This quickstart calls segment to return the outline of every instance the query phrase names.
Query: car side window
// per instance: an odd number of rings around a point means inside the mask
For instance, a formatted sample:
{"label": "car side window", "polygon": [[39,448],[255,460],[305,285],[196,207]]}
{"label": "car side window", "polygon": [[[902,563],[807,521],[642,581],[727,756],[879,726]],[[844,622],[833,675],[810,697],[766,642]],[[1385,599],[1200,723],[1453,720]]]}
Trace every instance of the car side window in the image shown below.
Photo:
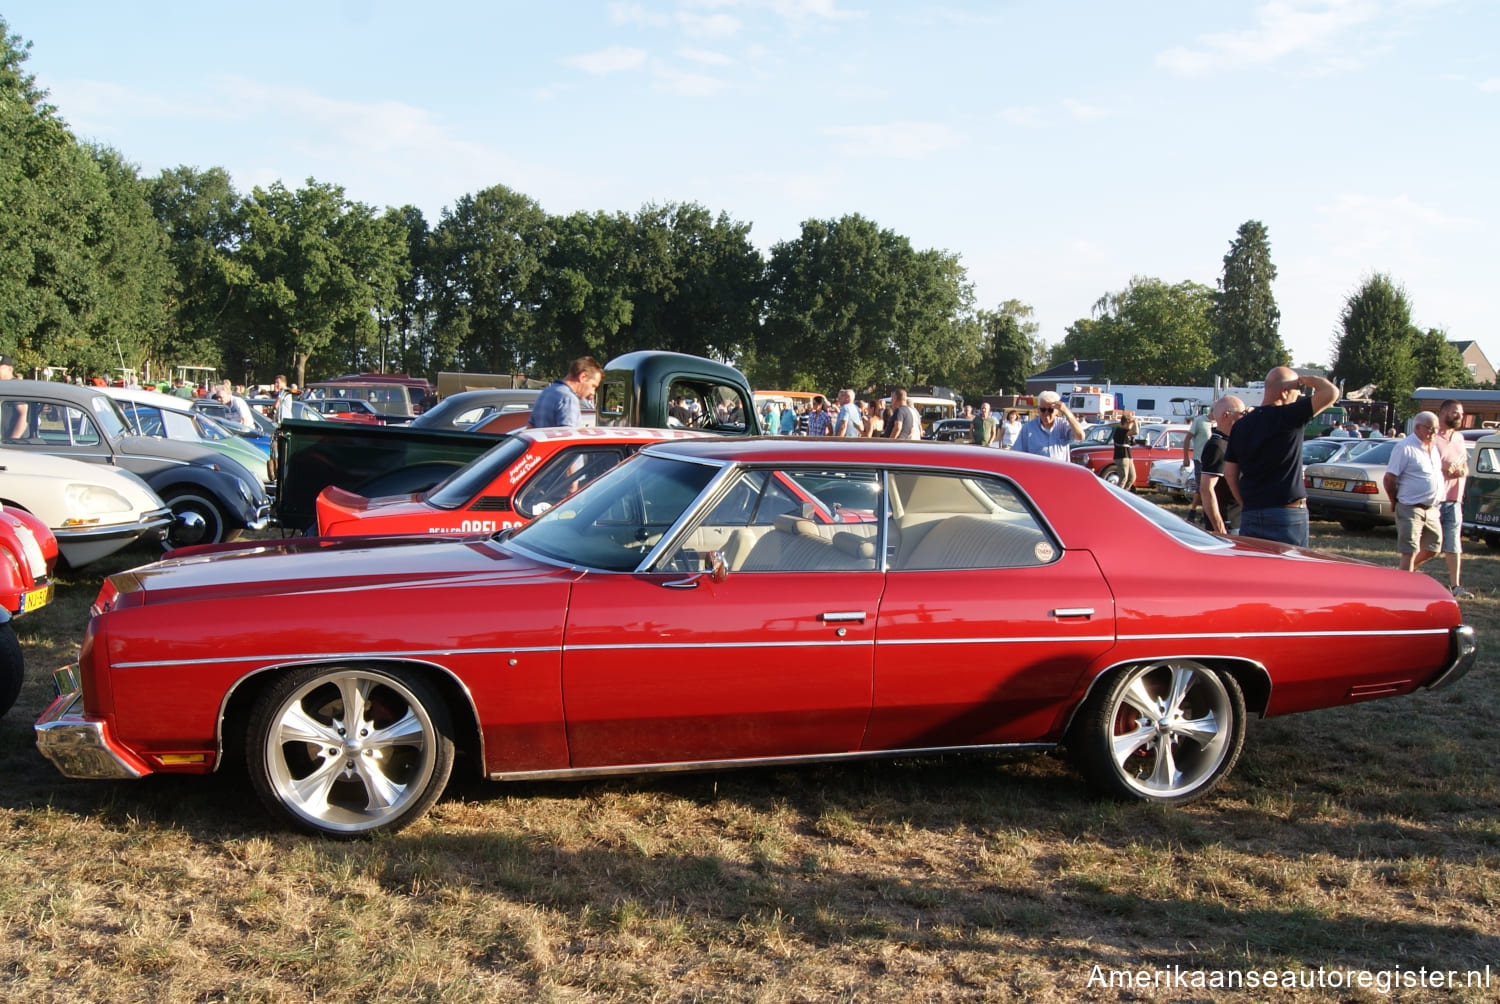
{"label": "car side window", "polygon": [[[881,476],[878,472],[784,469],[754,469],[740,472],[701,522],[686,533],[678,547],[664,558],[662,569],[679,572],[697,572],[708,567],[710,553],[721,553],[729,570],[738,572],[875,571],[878,567],[879,525],[872,514],[881,508]],[[846,509],[834,496],[856,498],[867,510]]]}
{"label": "car side window", "polygon": [[17,442],[33,438],[33,418],[36,413],[33,403],[17,400],[5,400],[0,406],[0,434],[5,442]]}
{"label": "car side window", "polygon": [[513,508],[523,516],[531,518],[551,508],[620,463],[627,454],[623,448],[615,447],[590,447],[562,451],[531,477],[513,499]]}
{"label": "car side window", "polygon": [[888,551],[891,571],[1034,567],[1052,562],[1061,554],[1060,549],[1036,518],[1030,506],[1013,485],[999,479],[928,473],[899,473],[891,476],[891,510],[888,526]]}

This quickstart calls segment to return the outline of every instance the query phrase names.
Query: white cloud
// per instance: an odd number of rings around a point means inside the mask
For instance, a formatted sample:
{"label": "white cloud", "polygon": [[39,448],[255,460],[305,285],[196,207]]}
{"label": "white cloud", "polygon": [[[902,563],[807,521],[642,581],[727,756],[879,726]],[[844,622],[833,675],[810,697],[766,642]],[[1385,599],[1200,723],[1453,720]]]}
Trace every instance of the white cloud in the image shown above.
{"label": "white cloud", "polygon": [[640,68],[647,62],[647,52],[637,48],[621,46],[612,46],[602,50],[565,59],[564,63],[594,75],[602,75]]}
{"label": "white cloud", "polygon": [[1035,106],[1013,106],[1002,109],[998,114],[1003,121],[1016,126],[1027,128],[1041,128],[1047,124],[1041,109]]}
{"label": "white cloud", "polygon": [[729,56],[718,51],[685,48],[677,49],[677,55],[685,60],[707,66],[725,66],[730,65],[735,61]]}
{"label": "white cloud", "polygon": [[1109,114],[1109,110],[1101,106],[1091,105],[1075,99],[1067,98],[1061,100],[1064,108],[1074,119],[1089,120],[1103,118]]}
{"label": "white cloud", "polygon": [[1373,252],[1404,253],[1433,239],[1433,232],[1459,233],[1479,231],[1481,224],[1477,220],[1449,214],[1433,206],[1419,203],[1404,194],[1386,197],[1378,197],[1355,193],[1342,193],[1331,204],[1320,207],[1318,211],[1337,236],[1333,253],[1349,258],[1367,258]]}
{"label": "white cloud", "polygon": [[1500,77],[1486,79],[1478,84],[1479,88],[1482,92],[1489,93],[1500,92]]}
{"label": "white cloud", "polygon": [[702,15],[684,11],[677,14],[678,21],[685,34],[699,38],[728,38],[737,34],[742,26],[742,22],[731,14],[716,14]]}
{"label": "white cloud", "polygon": [[654,27],[665,27],[670,25],[672,19],[667,15],[646,9],[641,3],[611,2],[608,7],[611,22],[618,24],[642,24]]}
{"label": "white cloud", "polygon": [[824,134],[834,137],[842,154],[853,157],[869,156],[896,159],[920,159],[935,153],[960,146],[962,141],[949,126],[938,123],[908,122],[896,122],[872,125],[828,127],[822,130]]}
{"label": "white cloud", "polygon": [[1177,46],[1159,53],[1156,59],[1157,66],[1185,76],[1199,76],[1215,70],[1237,69],[1269,63],[1294,54],[1311,53],[1333,61],[1324,68],[1346,68],[1355,62],[1352,57],[1336,51],[1340,37],[1350,29],[1376,17],[1380,11],[1374,0],[1273,0],[1255,9],[1256,26],[1241,31],[1208,34],[1199,37],[1195,47]]}
{"label": "white cloud", "polygon": [[728,87],[724,81],[708,75],[681,71],[655,62],[651,68],[659,90],[682,97],[696,98],[713,96]]}

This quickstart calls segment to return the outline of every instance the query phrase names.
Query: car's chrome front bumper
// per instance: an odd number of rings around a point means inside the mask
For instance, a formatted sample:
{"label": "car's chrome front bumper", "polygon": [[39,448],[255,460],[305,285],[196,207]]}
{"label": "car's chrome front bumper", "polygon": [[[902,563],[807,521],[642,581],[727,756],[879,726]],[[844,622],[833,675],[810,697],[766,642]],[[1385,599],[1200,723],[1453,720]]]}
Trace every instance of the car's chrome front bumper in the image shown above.
{"label": "car's chrome front bumper", "polygon": [[37,747],[66,777],[82,779],[139,779],[145,770],[112,745],[105,722],[86,718],[83,714],[81,685],[77,665],[70,665],[53,672],[54,680],[59,696],[40,716],[34,726]]}
{"label": "car's chrome front bumper", "polygon": [[1474,629],[1467,625],[1460,625],[1451,629],[1451,662],[1426,685],[1426,689],[1439,689],[1452,684],[1467,674],[1477,660],[1477,645]]}

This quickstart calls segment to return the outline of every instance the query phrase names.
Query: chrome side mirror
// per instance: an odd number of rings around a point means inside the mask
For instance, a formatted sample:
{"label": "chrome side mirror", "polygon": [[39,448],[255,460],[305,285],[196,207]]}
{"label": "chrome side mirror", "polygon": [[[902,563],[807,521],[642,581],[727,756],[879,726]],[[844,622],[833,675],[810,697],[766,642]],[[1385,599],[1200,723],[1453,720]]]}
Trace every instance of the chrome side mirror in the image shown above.
{"label": "chrome side mirror", "polygon": [[706,558],[709,567],[708,570],[710,579],[716,583],[722,583],[727,579],[728,567],[723,550],[712,550],[707,553]]}

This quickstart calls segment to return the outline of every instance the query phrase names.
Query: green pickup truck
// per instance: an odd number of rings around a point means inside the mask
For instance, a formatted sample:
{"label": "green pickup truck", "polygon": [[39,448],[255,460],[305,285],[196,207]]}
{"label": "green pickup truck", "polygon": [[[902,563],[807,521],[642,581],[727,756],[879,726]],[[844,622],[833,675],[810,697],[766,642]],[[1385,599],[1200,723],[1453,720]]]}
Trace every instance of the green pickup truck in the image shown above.
{"label": "green pickup truck", "polygon": [[[331,484],[371,497],[423,492],[496,444],[496,435],[423,427],[420,416],[409,426],[379,426],[288,419],[281,422],[274,437],[273,456],[279,483],[273,516],[282,529],[300,531],[316,523],[315,497]],[[595,396],[597,425],[663,428],[684,425],[729,435],[761,434],[748,382],[736,368],[708,359],[674,352],[638,351],[617,357],[606,365],[604,379]],[[671,415],[672,404],[679,399],[682,420]]]}

